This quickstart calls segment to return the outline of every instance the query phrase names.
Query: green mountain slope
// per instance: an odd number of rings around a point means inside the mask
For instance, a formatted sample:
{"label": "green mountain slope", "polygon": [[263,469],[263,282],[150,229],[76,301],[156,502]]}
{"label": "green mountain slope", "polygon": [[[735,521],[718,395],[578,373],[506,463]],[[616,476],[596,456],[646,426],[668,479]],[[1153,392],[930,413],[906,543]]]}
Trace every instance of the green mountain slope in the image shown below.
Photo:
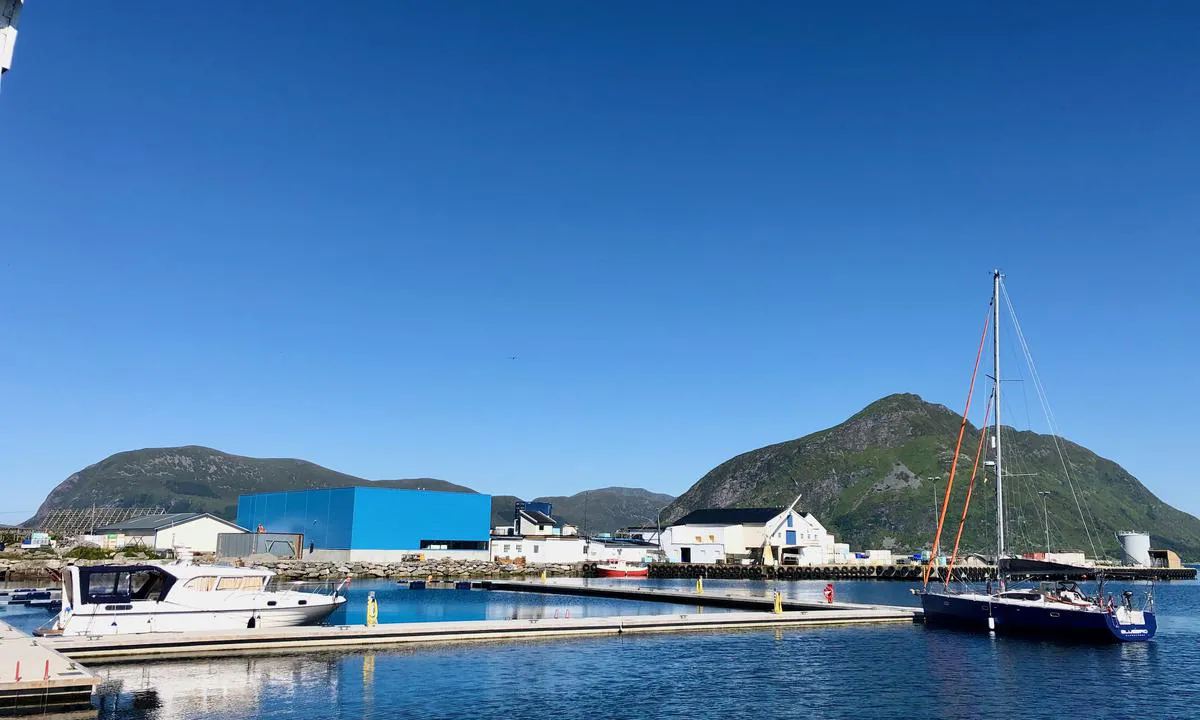
{"label": "green mountain slope", "polygon": [[[908,550],[929,546],[935,530],[934,489],[943,498],[961,416],[943,406],[925,402],[914,394],[886,396],[835,427],[739,455],[714,468],[674,502],[663,517],[677,518],[696,508],[786,504],[802,492],[801,508],[814,513],[828,529],[854,548],[892,548]],[[1037,490],[1051,491],[1046,501],[1053,549],[1079,549],[1092,554],[1093,543],[1101,555],[1118,556],[1115,531],[1133,529],[1151,532],[1153,546],[1174,549],[1186,558],[1200,557],[1200,520],[1162,502],[1120,466],[1072,442],[1060,439],[1079,501],[1091,525],[1091,540],[1087,536],[1051,436],[1003,428],[1009,550],[1017,551],[1043,550],[1045,545],[1043,510]],[[977,481],[963,538],[964,549],[995,553],[995,482],[991,479]],[[979,438],[979,431],[969,424],[963,444],[943,544],[952,543]]]}
{"label": "green mountain slope", "polygon": [[[151,448],[117,453],[70,476],[51,492],[27,525],[35,525],[47,510],[63,508],[110,507],[163,507],[168,512],[209,512],[234,520],[238,495],[266,492],[352,486],[422,489],[474,493],[471,488],[443,480],[424,478],[373,481],[338,472],[304,460],[255,458],[233,455],[199,445],[168,448]],[[639,489],[609,488],[590,492],[588,504],[588,529],[602,532],[644,522],[644,515],[655,512],[673,498]],[[511,524],[515,496],[493,496],[493,524]],[[574,503],[582,494],[568,498],[537,498],[555,503],[556,513],[575,523],[583,520]]]}
{"label": "green mountain slope", "polygon": [[70,476],[50,493],[38,510],[38,518],[49,509],[77,507],[164,507],[167,512],[209,512],[231,519],[236,515],[237,496],[244,494],[290,490],[357,486],[416,488],[461,492],[476,492],[467,487],[441,480],[427,478],[372,481],[337,472],[304,460],[290,459],[264,459],[239,456],[200,446],[152,448],[117,453]]}

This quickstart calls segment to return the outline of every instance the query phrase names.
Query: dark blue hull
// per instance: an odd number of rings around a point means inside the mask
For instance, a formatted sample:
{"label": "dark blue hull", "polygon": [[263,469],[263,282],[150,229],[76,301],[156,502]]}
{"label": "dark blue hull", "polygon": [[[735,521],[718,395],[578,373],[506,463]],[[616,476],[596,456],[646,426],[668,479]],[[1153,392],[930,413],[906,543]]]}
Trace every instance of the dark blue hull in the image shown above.
{"label": "dark blue hull", "polygon": [[997,633],[1033,635],[1045,639],[1057,639],[1086,642],[1132,642],[1149,640],[1156,632],[1156,620],[1152,611],[1140,613],[1140,622],[1119,622],[1117,614],[1068,607],[1040,606],[1000,600],[995,598],[965,597],[947,593],[925,592],[921,596],[925,620],[927,624],[959,627],[984,632],[993,630]]}

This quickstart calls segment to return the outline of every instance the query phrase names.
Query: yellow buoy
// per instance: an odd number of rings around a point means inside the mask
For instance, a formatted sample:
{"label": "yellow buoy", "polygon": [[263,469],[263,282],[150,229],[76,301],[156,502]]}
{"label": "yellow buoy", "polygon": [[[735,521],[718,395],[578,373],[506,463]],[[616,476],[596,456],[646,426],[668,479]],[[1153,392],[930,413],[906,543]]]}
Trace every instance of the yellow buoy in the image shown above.
{"label": "yellow buoy", "polygon": [[374,592],[370,592],[367,599],[366,618],[366,622],[367,626],[376,626],[378,623],[378,604]]}
{"label": "yellow buoy", "polygon": [[703,586],[703,578],[698,576],[696,586],[696,594],[703,594],[704,589]]}
{"label": "yellow buoy", "polygon": [[546,582],[547,578],[547,572],[548,571],[544,570],[541,573],[541,580],[542,582]]}
{"label": "yellow buoy", "polygon": [[774,596],[774,612],[777,614],[782,614],[783,610],[781,593],[779,591],[775,591]]}

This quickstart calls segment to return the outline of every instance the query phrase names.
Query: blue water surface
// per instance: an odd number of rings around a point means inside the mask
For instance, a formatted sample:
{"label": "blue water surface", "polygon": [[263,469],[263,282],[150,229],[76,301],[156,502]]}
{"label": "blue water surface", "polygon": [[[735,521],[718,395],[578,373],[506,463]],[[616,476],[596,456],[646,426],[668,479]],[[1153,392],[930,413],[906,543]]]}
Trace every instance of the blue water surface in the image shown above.
{"label": "blue water surface", "polygon": [[[137,720],[281,718],[844,718],[1186,718],[1200,715],[1200,582],[1158,584],[1159,636],[1149,643],[1095,646],[987,636],[904,624],[771,630],[753,630],[435,645],[400,649],[93,666],[103,677],[98,703],[103,720]],[[697,612],[694,606],[541,596],[495,591],[408,590],[388,581],[356,582],[344,622],[361,621],[364,594],[374,589],[380,599],[383,621],[492,619],[541,616],[568,608],[580,616],[637,612]],[[835,582],[839,601],[915,604],[907,584],[876,581]],[[767,594],[778,587],[788,597],[818,599],[825,582],[708,581],[705,593],[737,591]],[[694,589],[694,581],[594,581]]]}

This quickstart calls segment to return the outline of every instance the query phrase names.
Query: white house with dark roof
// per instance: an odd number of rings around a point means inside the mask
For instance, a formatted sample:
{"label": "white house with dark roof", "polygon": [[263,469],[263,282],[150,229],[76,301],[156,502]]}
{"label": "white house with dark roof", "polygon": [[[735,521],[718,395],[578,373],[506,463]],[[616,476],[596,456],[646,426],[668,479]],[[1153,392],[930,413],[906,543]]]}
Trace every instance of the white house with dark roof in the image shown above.
{"label": "white house with dark roof", "polygon": [[211,553],[217,550],[217,535],[224,533],[249,532],[234,523],[208,513],[171,513],[145,516],[118,523],[96,527],[91,535],[82,538],[108,549],[119,549],[133,547],[160,550],[168,550],[178,547],[185,547],[194,552]]}
{"label": "white house with dark roof", "polygon": [[518,501],[515,505],[513,524],[493,528],[492,536],[548,537],[553,536],[578,536],[578,528],[552,515],[553,509],[551,503]]}
{"label": "white house with dark roof", "polygon": [[[662,544],[664,551],[671,562],[698,563],[731,562],[746,559],[760,559],[763,546],[769,544],[775,559],[784,554],[793,561],[803,564],[817,564],[831,561],[834,554],[834,539],[811,513],[805,513],[780,507],[767,508],[722,508],[697,510],[684,516],[663,531]],[[770,533],[769,543],[764,541]]]}

